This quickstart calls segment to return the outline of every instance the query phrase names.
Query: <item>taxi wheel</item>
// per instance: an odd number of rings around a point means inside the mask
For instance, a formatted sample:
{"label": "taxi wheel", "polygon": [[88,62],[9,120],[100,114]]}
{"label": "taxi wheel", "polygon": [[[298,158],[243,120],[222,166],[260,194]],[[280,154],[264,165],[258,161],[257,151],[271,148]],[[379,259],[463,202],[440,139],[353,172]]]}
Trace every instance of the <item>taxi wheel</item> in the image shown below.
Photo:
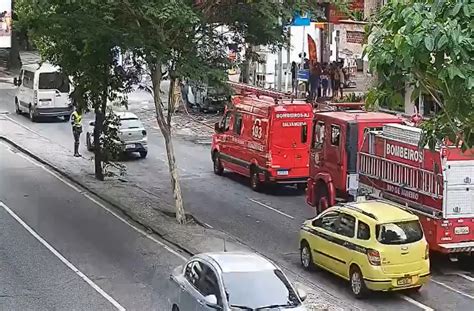
{"label": "taxi wheel", "polygon": [[361,299],[365,297],[367,295],[368,291],[368,290],[363,279],[363,277],[362,273],[358,267],[354,266],[351,270],[350,275],[350,281],[351,289],[354,295],[357,299]]}
{"label": "taxi wheel", "polygon": [[32,122],[36,122],[37,120],[37,118],[34,113],[34,111],[30,106],[29,111],[29,117]]}
{"label": "taxi wheel", "polygon": [[314,270],[314,264],[309,244],[305,241],[304,240],[301,244],[300,251],[300,257],[301,263],[304,269],[309,271]]}
{"label": "taxi wheel", "polygon": [[222,176],[224,172],[224,168],[221,161],[220,161],[218,153],[216,153],[213,160],[213,169],[215,174],[221,176]]}

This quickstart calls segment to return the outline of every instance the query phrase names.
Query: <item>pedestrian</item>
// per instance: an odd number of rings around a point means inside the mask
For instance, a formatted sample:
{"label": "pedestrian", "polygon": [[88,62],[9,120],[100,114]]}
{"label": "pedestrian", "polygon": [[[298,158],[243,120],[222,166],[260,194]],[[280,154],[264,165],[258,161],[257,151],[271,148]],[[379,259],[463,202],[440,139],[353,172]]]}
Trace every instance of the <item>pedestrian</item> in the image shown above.
{"label": "pedestrian", "polygon": [[340,94],[340,98],[343,99],[343,91],[345,83],[345,75],[343,69],[343,65],[341,62],[338,67],[337,67],[339,79],[339,86]]}
{"label": "pedestrian", "polygon": [[291,69],[292,85],[292,93],[295,94],[297,93],[297,65],[295,61],[293,61],[291,65]]}
{"label": "pedestrian", "polygon": [[337,98],[340,86],[340,80],[338,66],[336,62],[332,63],[331,73],[332,91],[332,98]]}
{"label": "pedestrian", "polygon": [[71,121],[74,140],[74,157],[81,157],[80,153],[79,152],[80,138],[82,131],[82,109],[79,108],[77,104],[75,104],[74,107],[74,112],[73,112],[71,117],[72,121]]}
{"label": "pedestrian", "polygon": [[323,98],[326,98],[328,95],[329,79],[329,75],[328,64],[326,63],[325,62],[322,68],[321,83],[323,92],[322,93]]}
{"label": "pedestrian", "polygon": [[310,99],[313,103],[318,97],[318,91],[320,88],[320,83],[321,69],[320,65],[318,62],[314,61],[311,65],[310,70],[310,86],[311,90],[310,95]]}

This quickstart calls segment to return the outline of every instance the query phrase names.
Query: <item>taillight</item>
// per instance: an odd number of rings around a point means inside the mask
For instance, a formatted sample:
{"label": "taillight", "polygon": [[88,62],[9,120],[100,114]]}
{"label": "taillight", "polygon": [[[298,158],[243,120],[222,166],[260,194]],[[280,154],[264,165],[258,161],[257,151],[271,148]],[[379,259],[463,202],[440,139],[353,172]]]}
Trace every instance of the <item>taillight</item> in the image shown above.
{"label": "taillight", "polygon": [[270,167],[272,164],[272,154],[270,150],[267,155],[266,167]]}
{"label": "taillight", "polygon": [[428,260],[429,258],[429,246],[427,243],[425,250],[425,258],[423,259]]}
{"label": "taillight", "polygon": [[146,136],[147,134],[146,130],[143,130],[142,133],[143,136]]}
{"label": "taillight", "polygon": [[381,264],[381,259],[380,254],[377,250],[369,249],[367,251],[367,257],[370,264],[374,266],[380,266]]}
{"label": "taillight", "polygon": [[34,92],[34,96],[33,101],[34,105],[37,105],[38,101],[38,91],[35,90]]}

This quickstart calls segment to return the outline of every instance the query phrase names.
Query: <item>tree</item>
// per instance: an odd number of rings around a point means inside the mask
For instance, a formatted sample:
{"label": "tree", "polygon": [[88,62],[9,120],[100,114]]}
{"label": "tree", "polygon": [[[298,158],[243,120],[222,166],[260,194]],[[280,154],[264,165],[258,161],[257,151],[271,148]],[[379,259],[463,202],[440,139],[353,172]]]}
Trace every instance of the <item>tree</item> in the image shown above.
{"label": "tree", "polygon": [[368,105],[377,105],[383,102],[398,103],[401,99],[400,93],[408,85],[414,89],[412,100],[423,94],[429,94],[441,108],[441,112],[422,125],[427,141],[433,149],[438,141],[447,138],[452,142],[461,145],[463,149],[473,148],[474,139],[474,29],[473,25],[474,5],[471,0],[398,0],[390,2],[382,8],[376,19],[369,27],[369,44],[366,50],[371,70],[378,75],[378,84],[368,95]]}
{"label": "tree", "polygon": [[[39,2],[23,0],[16,0],[22,9],[18,12],[20,20],[25,22],[33,39],[41,54],[42,58],[60,67],[72,80],[75,89],[72,96],[77,105],[84,110],[93,109],[95,113],[94,140],[95,144],[95,171],[96,179],[104,180],[103,162],[114,157],[114,152],[107,154],[111,151],[102,147],[111,145],[104,142],[103,128],[108,101],[126,100],[119,95],[127,91],[133,79],[124,72],[117,62],[119,51],[116,46],[121,46],[123,35],[114,28],[113,12],[119,9],[115,2],[76,1],[72,2],[60,0],[46,0]],[[108,138],[112,140],[118,140],[117,136]]]}

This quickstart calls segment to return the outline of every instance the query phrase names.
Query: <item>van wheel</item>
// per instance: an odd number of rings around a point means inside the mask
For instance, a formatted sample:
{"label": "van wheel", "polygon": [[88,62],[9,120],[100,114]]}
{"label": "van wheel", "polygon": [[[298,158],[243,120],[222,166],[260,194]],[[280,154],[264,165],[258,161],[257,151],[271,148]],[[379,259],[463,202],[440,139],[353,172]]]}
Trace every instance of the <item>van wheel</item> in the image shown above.
{"label": "van wheel", "polygon": [[360,270],[357,266],[355,266],[351,268],[350,275],[350,283],[352,292],[357,299],[361,299],[365,297],[367,295],[368,291],[364,281],[362,272]]}
{"label": "van wheel", "polygon": [[214,155],[213,160],[213,170],[216,175],[221,176],[222,176],[224,172],[224,168],[220,159],[219,156],[218,152],[217,151]]}
{"label": "van wheel", "polygon": [[300,260],[302,265],[304,269],[309,271],[314,270],[314,264],[312,256],[310,247],[307,241],[303,241],[301,244],[300,251]]}
{"label": "van wheel", "polygon": [[19,104],[17,99],[15,99],[15,110],[16,114],[21,115],[22,113],[22,111],[20,109]]}
{"label": "van wheel", "polygon": [[37,121],[37,117],[35,116],[34,111],[30,106],[29,109],[29,117],[32,122],[36,122]]}
{"label": "van wheel", "polygon": [[86,136],[86,142],[87,150],[89,151],[93,151],[93,147],[91,141],[90,133],[87,133]]}
{"label": "van wheel", "polygon": [[172,310],[173,311],[180,311],[179,307],[177,305],[173,305]]}
{"label": "van wheel", "polygon": [[329,195],[327,187],[324,183],[320,183],[317,187],[316,192],[316,210],[317,214],[319,214],[325,210],[330,207],[329,200]]}
{"label": "van wheel", "polygon": [[259,175],[256,169],[254,168],[251,169],[250,178],[250,185],[253,191],[260,192],[262,189],[262,183],[259,178]]}

